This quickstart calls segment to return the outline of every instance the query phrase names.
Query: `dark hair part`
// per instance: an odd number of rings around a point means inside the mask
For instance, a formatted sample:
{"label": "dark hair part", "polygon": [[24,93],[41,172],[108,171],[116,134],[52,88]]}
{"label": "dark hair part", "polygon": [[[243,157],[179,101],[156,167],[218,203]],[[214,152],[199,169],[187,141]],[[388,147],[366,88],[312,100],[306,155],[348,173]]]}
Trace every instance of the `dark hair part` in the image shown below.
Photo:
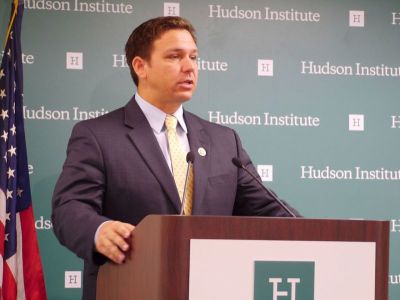
{"label": "dark hair part", "polygon": [[191,35],[195,43],[197,43],[196,34],[194,27],[189,21],[183,18],[174,16],[170,16],[166,17],[159,17],[151,19],[143,23],[136,28],[134,30],[131,34],[126,43],[125,48],[126,59],[129,66],[131,75],[137,87],[138,85],[138,78],[132,66],[132,60],[137,56],[138,56],[146,60],[150,59],[151,54],[154,41],[167,31],[175,29],[187,30]]}

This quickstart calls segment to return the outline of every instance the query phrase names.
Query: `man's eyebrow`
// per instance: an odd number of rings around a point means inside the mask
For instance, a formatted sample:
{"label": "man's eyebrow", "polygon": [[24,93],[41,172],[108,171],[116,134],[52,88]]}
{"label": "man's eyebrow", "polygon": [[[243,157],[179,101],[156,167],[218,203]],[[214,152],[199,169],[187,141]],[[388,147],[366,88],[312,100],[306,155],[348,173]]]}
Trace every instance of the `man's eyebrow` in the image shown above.
{"label": "man's eyebrow", "polygon": [[197,48],[190,49],[188,50],[184,48],[169,48],[171,49],[166,49],[165,52],[185,52],[187,51],[192,52],[196,52],[197,54],[198,50]]}

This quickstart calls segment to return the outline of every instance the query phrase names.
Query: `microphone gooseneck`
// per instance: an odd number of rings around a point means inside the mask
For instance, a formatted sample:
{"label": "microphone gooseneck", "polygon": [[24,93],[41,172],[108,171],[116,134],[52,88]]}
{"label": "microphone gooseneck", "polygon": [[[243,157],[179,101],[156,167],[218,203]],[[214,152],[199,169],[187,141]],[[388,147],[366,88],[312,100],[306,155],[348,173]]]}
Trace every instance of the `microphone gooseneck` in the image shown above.
{"label": "microphone gooseneck", "polygon": [[182,199],[182,204],[181,208],[180,215],[184,215],[184,209],[187,196],[187,189],[189,176],[190,172],[190,168],[194,167],[193,166],[194,161],[195,157],[193,152],[189,151],[186,156],[186,160],[188,165],[187,167],[185,181],[183,194]]}
{"label": "microphone gooseneck", "polygon": [[244,170],[247,173],[259,184],[261,188],[269,194],[291,217],[297,217],[275,194],[266,187],[264,185],[260,180],[260,179],[253,174],[245,167],[240,159],[236,157],[235,157],[233,158],[232,159],[232,163],[237,167]]}

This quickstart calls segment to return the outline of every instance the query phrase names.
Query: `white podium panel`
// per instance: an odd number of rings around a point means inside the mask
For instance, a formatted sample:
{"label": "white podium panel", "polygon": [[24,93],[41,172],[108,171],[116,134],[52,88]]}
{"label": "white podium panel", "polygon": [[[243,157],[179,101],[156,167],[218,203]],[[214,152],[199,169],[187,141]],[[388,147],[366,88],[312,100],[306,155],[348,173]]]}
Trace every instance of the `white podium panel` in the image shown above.
{"label": "white podium panel", "polygon": [[[375,300],[375,242],[358,242],[274,241],[242,240],[205,240],[195,239],[190,241],[190,261],[189,300],[219,300],[223,299],[236,300],[256,300],[260,299],[287,300],[353,300],[357,299],[368,300]],[[267,294],[268,298],[261,297]]]}

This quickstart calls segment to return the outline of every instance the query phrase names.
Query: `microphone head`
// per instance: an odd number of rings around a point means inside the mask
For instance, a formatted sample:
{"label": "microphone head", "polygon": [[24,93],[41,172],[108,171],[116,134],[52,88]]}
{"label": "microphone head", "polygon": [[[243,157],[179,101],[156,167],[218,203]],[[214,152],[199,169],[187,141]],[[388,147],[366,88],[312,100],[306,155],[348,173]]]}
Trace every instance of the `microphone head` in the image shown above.
{"label": "microphone head", "polygon": [[243,165],[240,159],[236,157],[234,157],[233,159],[232,157],[232,162],[236,167],[241,168],[243,167]]}
{"label": "microphone head", "polygon": [[194,162],[195,156],[193,152],[191,151],[190,150],[187,154],[186,159],[187,163],[189,163],[193,164]]}

